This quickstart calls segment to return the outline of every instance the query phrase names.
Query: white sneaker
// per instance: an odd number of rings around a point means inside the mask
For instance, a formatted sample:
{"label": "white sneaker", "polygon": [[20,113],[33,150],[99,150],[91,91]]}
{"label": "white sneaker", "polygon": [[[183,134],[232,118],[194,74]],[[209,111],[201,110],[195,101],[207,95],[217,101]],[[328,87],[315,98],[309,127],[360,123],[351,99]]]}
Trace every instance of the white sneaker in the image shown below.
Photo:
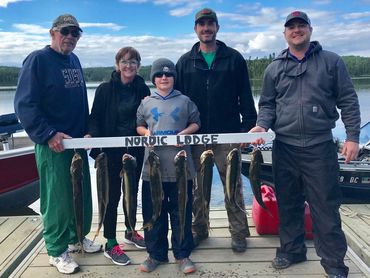
{"label": "white sneaker", "polygon": [[[102,245],[100,244],[96,244],[92,241],[85,237],[83,240],[83,248],[86,253],[94,253],[98,252],[102,250]],[[73,252],[80,251],[81,249],[80,244],[78,243],[74,244],[69,244],[68,247],[68,252]]]}
{"label": "white sneaker", "polygon": [[49,260],[49,264],[56,267],[59,272],[65,274],[72,274],[77,272],[80,270],[79,266],[70,256],[67,250],[59,256],[58,257],[54,257],[50,256]]}

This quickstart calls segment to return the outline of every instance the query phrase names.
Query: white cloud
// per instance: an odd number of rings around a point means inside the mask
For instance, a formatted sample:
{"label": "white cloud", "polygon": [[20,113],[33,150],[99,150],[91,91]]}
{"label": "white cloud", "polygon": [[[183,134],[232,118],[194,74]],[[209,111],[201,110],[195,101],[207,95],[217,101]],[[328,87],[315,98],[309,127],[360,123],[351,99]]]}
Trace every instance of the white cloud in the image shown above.
{"label": "white cloud", "polygon": [[356,13],[350,13],[343,15],[343,18],[347,20],[358,19],[369,17],[370,17],[370,12],[358,12]]}
{"label": "white cloud", "polygon": [[204,5],[207,2],[201,1],[197,1],[195,2],[191,2],[187,4],[184,6],[170,10],[170,12],[169,12],[171,16],[180,17],[188,15],[194,12],[195,10],[200,9],[200,7]]}
{"label": "white cloud", "polygon": [[91,27],[106,28],[111,29],[115,31],[118,31],[124,28],[126,28],[126,26],[116,25],[118,24],[112,23],[80,23],[81,28],[87,28]]}
{"label": "white cloud", "polygon": [[8,5],[8,4],[13,3],[28,1],[32,1],[30,0],[0,0],[0,7],[6,8]]}
{"label": "white cloud", "polygon": [[49,30],[48,28],[44,28],[39,25],[33,24],[13,24],[13,27],[21,31],[22,32],[32,34],[46,34],[50,31]]}

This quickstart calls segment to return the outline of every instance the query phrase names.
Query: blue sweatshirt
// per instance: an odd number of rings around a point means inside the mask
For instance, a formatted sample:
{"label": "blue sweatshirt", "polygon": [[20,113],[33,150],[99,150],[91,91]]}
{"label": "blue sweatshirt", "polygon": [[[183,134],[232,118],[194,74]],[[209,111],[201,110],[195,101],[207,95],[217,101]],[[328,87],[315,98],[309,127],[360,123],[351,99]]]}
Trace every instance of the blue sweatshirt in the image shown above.
{"label": "blue sweatshirt", "polygon": [[62,132],[73,137],[83,137],[87,132],[88,107],[87,92],[82,70],[79,60],[75,54],[63,55],[53,50],[49,45],[44,48],[33,52],[24,60],[22,69],[21,69],[14,102],[15,111],[25,130],[33,141],[38,144],[47,144],[48,140],[58,132]]}

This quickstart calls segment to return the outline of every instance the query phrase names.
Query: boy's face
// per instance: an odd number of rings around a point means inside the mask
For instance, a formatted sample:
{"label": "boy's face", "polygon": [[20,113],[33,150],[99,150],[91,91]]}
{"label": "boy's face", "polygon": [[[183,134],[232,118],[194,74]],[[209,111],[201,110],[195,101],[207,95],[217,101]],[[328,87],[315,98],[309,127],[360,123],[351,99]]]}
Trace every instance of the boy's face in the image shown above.
{"label": "boy's face", "polygon": [[156,75],[154,81],[157,89],[161,91],[169,92],[172,91],[172,90],[174,86],[174,77],[170,74],[165,73]]}

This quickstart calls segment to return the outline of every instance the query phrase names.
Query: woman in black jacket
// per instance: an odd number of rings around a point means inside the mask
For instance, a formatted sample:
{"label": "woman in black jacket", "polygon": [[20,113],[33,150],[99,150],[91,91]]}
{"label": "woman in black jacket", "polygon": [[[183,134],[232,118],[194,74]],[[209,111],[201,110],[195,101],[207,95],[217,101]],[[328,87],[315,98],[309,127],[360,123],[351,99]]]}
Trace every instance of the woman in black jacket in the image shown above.
{"label": "woman in black jacket", "polygon": [[[117,53],[115,59],[116,70],[112,73],[110,81],[100,84],[96,91],[92,109],[89,119],[89,134],[93,137],[136,136],[136,111],[142,99],[151,93],[143,78],[137,75],[141,59],[140,55],[137,50],[131,47],[123,47]],[[121,248],[116,239],[117,209],[121,195],[121,182],[120,173],[122,166],[122,154],[128,153],[135,157],[137,161],[135,189],[133,191],[137,195],[139,182],[143,161],[144,147],[125,147],[123,148],[107,148],[102,150],[107,154],[108,160],[109,186],[109,201],[104,221],[104,236],[107,240],[104,255],[112,260],[114,264],[123,265],[129,264],[130,260]],[[125,223],[126,229],[123,241],[128,244],[133,244],[139,248],[145,248],[145,243],[142,236],[130,227],[127,215],[125,215]],[[95,159],[101,150],[99,149],[93,149],[89,155]],[[135,228],[136,218],[133,224],[133,229]]]}

